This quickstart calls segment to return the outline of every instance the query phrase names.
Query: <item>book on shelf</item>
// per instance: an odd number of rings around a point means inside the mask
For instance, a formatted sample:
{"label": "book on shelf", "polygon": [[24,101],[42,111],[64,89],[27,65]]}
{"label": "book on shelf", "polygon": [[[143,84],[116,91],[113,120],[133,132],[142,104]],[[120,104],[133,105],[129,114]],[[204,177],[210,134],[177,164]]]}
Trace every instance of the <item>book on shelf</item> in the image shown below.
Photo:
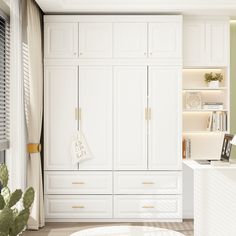
{"label": "book on shelf", "polygon": [[227,131],[227,113],[225,112],[218,112],[216,111],[209,114],[207,121],[207,131]]}
{"label": "book on shelf", "polygon": [[191,157],[191,139],[187,138],[184,138],[182,142],[182,146],[183,150],[182,151],[183,159],[190,159]]}
{"label": "book on shelf", "polygon": [[209,109],[216,110],[223,110],[224,108],[223,103],[219,102],[205,102],[202,104],[202,108],[204,109],[211,110]]}

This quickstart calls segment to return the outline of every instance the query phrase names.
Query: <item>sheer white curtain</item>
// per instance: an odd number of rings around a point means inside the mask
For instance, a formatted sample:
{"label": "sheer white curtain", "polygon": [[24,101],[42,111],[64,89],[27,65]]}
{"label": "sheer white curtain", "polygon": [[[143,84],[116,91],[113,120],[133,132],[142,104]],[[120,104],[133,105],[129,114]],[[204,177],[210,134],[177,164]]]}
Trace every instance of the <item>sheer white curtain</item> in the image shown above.
{"label": "sheer white curtain", "polygon": [[43,72],[42,37],[42,13],[34,0],[26,0],[27,16],[27,43],[23,45],[24,80],[25,94],[24,93],[25,105],[25,113],[28,135],[28,145],[29,157],[27,165],[27,185],[32,186],[35,190],[35,199],[28,224],[28,228],[33,229],[37,229],[44,226],[44,207],[43,198],[42,173],[40,147],[40,141],[42,125],[43,97]]}

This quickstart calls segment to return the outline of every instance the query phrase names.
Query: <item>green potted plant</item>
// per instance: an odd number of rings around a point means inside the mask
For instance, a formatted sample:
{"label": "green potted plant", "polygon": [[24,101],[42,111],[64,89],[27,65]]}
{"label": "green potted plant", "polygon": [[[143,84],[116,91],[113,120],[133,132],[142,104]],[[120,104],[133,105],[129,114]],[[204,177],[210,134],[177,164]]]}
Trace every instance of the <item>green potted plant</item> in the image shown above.
{"label": "green potted plant", "polygon": [[219,87],[219,83],[223,81],[223,77],[222,73],[217,73],[213,74],[212,72],[210,73],[206,73],[205,76],[205,82],[209,84],[207,85],[211,88],[217,88]]}
{"label": "green potted plant", "polygon": [[[9,177],[8,172],[6,165],[2,164],[0,166],[0,184],[2,188],[0,195],[0,236],[16,236],[20,234],[24,230],[29,218],[30,214],[30,208],[34,200],[34,195],[35,195],[33,187],[28,188],[24,194],[21,189],[18,189],[11,193],[11,192],[7,186]],[[22,206],[19,207],[19,202]],[[18,207],[15,207],[17,203]]]}

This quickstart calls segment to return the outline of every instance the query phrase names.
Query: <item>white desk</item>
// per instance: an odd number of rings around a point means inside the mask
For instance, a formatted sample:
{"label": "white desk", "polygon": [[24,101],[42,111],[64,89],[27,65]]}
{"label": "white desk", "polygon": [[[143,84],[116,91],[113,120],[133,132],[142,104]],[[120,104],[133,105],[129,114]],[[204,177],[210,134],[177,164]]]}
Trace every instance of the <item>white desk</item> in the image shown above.
{"label": "white desk", "polygon": [[236,236],[236,165],[234,164],[228,166],[216,167],[209,165],[201,165],[196,162],[192,160],[185,160],[184,164],[191,168],[194,172],[194,236]]}

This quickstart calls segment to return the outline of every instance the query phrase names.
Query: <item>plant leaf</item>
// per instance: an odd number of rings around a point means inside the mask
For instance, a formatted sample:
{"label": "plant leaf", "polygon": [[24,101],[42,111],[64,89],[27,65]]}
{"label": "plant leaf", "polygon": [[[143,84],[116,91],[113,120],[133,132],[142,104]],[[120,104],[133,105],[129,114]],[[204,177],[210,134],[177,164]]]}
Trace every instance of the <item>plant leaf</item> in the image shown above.
{"label": "plant leaf", "polygon": [[23,231],[28,221],[30,213],[29,209],[24,209],[24,211],[23,209],[15,219],[13,224],[10,228],[10,234],[8,235],[12,236],[16,236]]}
{"label": "plant leaf", "polygon": [[2,210],[5,206],[5,201],[2,195],[0,195],[0,210]]}
{"label": "plant leaf", "polygon": [[8,236],[8,234],[4,232],[0,232],[0,236]]}
{"label": "plant leaf", "polygon": [[1,195],[2,195],[4,199],[6,204],[8,204],[8,203],[10,199],[11,194],[9,188],[8,187],[4,187],[1,191]]}
{"label": "plant leaf", "polygon": [[35,192],[33,188],[31,187],[27,189],[24,195],[23,200],[23,204],[24,208],[30,208],[34,200]]}
{"label": "plant leaf", "polygon": [[0,211],[0,229],[2,232],[6,232],[8,235],[10,227],[12,226],[13,220],[13,213],[11,209],[7,207],[4,208],[4,209]]}
{"label": "plant leaf", "polygon": [[11,194],[10,199],[8,203],[8,207],[11,208],[13,206],[21,199],[22,195],[22,190],[18,189],[16,190]]}
{"label": "plant leaf", "polygon": [[7,166],[5,164],[1,164],[0,167],[0,181],[3,187],[6,187],[8,183],[9,177]]}

